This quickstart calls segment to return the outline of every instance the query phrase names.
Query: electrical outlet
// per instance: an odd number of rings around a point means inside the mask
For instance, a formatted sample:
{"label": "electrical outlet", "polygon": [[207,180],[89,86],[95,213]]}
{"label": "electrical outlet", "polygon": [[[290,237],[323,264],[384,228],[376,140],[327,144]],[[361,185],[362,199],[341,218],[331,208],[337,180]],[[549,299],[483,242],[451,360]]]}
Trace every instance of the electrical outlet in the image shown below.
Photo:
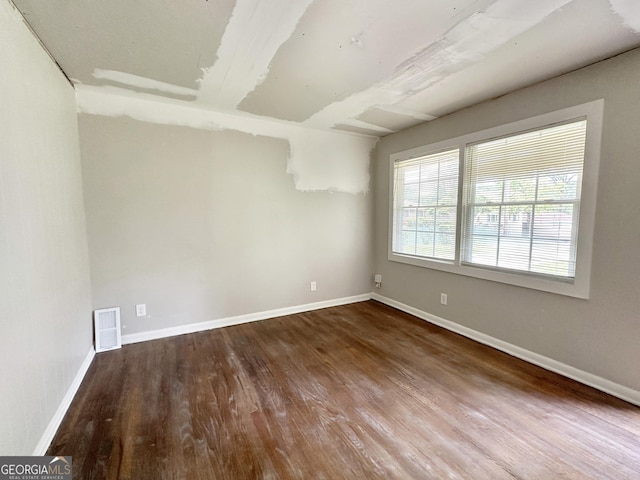
{"label": "electrical outlet", "polygon": [[374,279],[376,289],[377,288],[381,288],[382,280],[382,276],[379,274],[375,274]]}
{"label": "electrical outlet", "polygon": [[310,285],[310,290],[312,291],[316,291],[317,289],[317,285],[316,281],[312,281]]}
{"label": "electrical outlet", "polygon": [[136,306],[136,315],[137,317],[141,317],[146,316],[146,304],[139,304],[137,305]]}
{"label": "electrical outlet", "polygon": [[440,303],[443,305],[447,305],[448,299],[447,294],[445,293],[441,293],[440,296]]}

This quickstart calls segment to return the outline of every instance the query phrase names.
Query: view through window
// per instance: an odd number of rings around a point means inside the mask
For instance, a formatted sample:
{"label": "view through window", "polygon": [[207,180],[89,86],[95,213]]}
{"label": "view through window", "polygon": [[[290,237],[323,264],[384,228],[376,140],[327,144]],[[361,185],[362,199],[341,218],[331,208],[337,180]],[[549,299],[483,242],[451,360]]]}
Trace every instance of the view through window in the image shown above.
{"label": "view through window", "polygon": [[462,259],[465,263],[572,278],[575,274],[578,215],[580,207],[580,193],[585,145],[586,121],[582,120],[467,146],[465,221],[464,226]]}
{"label": "view through window", "polygon": [[453,260],[455,256],[456,226],[458,189],[459,151],[454,149],[396,163],[395,168],[395,221],[394,250],[401,253],[439,259]]}
{"label": "view through window", "polygon": [[395,261],[584,298],[588,298],[602,119],[603,101],[596,101],[398,153],[391,156],[391,190],[389,236],[389,259]]}

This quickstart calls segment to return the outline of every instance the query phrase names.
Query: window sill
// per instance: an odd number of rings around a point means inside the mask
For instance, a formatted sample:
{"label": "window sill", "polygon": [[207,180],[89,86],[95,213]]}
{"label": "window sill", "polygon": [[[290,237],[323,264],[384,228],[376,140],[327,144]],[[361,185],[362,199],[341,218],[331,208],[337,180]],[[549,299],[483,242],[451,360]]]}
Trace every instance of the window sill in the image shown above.
{"label": "window sill", "polygon": [[536,290],[582,299],[589,299],[589,280],[580,279],[579,273],[574,280],[561,280],[534,275],[513,273],[458,264],[452,261],[451,262],[435,260],[389,252],[388,260],[396,262],[476,278]]}

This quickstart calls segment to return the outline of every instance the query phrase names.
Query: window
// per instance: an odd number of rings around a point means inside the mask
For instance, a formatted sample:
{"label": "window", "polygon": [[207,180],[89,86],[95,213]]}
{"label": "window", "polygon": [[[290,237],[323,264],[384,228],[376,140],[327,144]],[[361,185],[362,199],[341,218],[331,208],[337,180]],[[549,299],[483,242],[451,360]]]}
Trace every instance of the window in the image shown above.
{"label": "window", "polygon": [[459,152],[455,149],[423,156],[419,158],[396,162],[394,169],[395,186],[394,190],[396,197],[394,204],[394,251],[405,254],[416,255],[429,258],[451,260],[455,259],[455,247],[458,187]]}
{"label": "window", "polygon": [[588,299],[600,136],[603,104],[601,100],[392,155],[389,259],[406,263]]}
{"label": "window", "polygon": [[584,160],[586,120],[577,120],[570,123],[541,128],[533,131],[468,145],[466,149],[466,163],[465,222],[463,228],[462,262],[471,265],[481,265],[502,269],[552,275],[562,279],[575,278],[578,215],[580,207],[580,187]]}

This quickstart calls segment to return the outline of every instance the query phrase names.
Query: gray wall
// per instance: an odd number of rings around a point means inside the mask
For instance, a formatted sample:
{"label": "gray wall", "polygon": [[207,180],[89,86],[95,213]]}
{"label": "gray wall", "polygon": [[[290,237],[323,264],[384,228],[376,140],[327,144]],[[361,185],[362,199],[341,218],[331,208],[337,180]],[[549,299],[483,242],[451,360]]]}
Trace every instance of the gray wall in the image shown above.
{"label": "gray wall", "polygon": [[[126,117],[109,117],[81,114],[79,121],[94,308],[120,305],[125,335],[356,295],[370,292],[372,245],[372,195],[296,191],[292,176],[285,173],[289,147],[287,141],[230,131],[208,131],[136,121]],[[147,304],[147,317],[135,317],[135,307],[139,303]],[[310,292],[310,281],[317,281],[317,292]]]}
{"label": "gray wall", "polygon": [[0,5],[0,324],[0,357],[3,366],[0,376],[0,455],[31,455],[35,449],[92,346],[91,302],[74,91],[23,23],[21,18],[5,0]]}
{"label": "gray wall", "polygon": [[[638,211],[640,166],[640,49],[583,69],[536,85],[384,138],[378,145],[375,163],[375,224],[374,271],[383,275],[383,288],[376,291],[384,296],[636,390],[640,390],[640,217]],[[407,149],[593,100],[605,98],[605,107],[590,299],[582,300],[387,261],[389,198],[389,154]],[[440,291],[448,294],[448,306],[441,306],[439,302]]]}

